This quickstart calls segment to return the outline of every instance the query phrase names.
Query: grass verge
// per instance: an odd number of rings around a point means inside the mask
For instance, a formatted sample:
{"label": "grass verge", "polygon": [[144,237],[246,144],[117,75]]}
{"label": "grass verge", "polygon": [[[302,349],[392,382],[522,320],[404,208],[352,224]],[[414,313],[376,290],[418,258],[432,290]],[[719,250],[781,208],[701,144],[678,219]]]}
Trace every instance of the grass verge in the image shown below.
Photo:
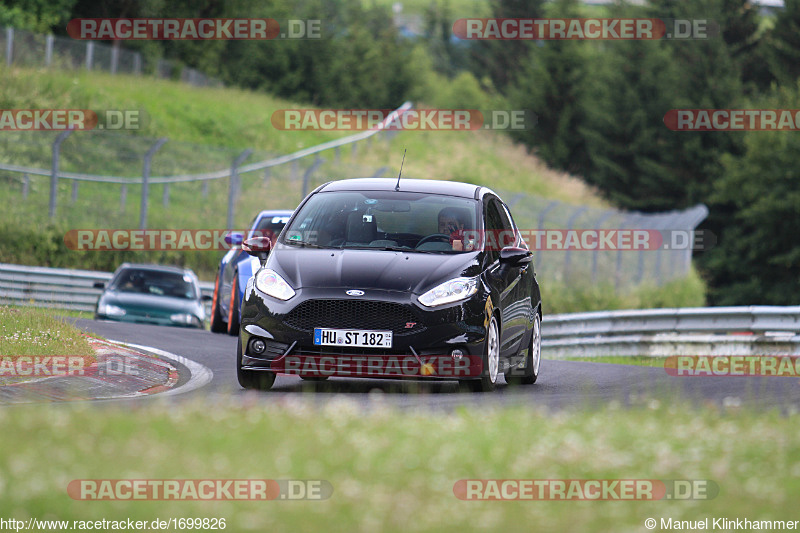
{"label": "grass verge", "polygon": [[13,358],[21,356],[42,355],[40,356],[65,355],[93,357],[94,352],[85,337],[85,333],[64,321],[60,310],[29,307],[17,307],[1,306],[0,311],[0,356]]}
{"label": "grass verge", "polygon": [[609,364],[628,365],[664,368],[666,357],[636,356],[611,356],[589,357],[574,357],[565,357],[559,360],[605,363]]}
{"label": "grass verge", "polygon": [[550,314],[623,309],[665,308],[680,307],[703,307],[706,303],[706,284],[693,268],[687,277],[673,280],[661,286],[657,286],[647,283],[631,288],[616,289],[613,284],[602,282],[593,284],[587,283],[567,284],[553,279],[539,280],[545,314]]}
{"label": "grass verge", "polygon": [[[75,407],[24,407],[0,411],[5,436],[0,442],[0,511],[4,517],[74,520],[224,517],[229,531],[530,531],[533,525],[540,531],[644,531],[645,518],[696,520],[715,517],[787,520],[796,519],[794,495],[800,490],[800,439],[796,415],[708,409],[655,401],[628,409],[606,407],[550,414],[525,407],[462,409],[446,414],[399,412],[378,407],[366,412],[349,400],[333,398],[318,409],[300,400],[272,402],[231,401],[134,405],[134,409]],[[324,479],[333,485],[333,497],[324,501],[227,502],[223,501],[73,501],[67,494],[67,484],[76,479]],[[707,479],[719,484],[720,494],[711,500],[609,501],[459,501],[452,491],[458,479]]]}

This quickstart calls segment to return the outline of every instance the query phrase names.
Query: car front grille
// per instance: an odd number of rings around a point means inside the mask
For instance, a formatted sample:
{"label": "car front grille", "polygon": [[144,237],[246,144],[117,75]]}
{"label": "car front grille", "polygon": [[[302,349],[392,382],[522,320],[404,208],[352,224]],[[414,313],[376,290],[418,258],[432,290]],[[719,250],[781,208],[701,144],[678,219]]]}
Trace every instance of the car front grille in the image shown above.
{"label": "car front grille", "polygon": [[390,330],[396,335],[401,335],[420,332],[426,329],[412,310],[408,307],[399,303],[375,301],[351,300],[307,300],[297,306],[287,314],[284,323],[293,328],[305,332],[311,332],[315,328],[355,329],[370,330]]}

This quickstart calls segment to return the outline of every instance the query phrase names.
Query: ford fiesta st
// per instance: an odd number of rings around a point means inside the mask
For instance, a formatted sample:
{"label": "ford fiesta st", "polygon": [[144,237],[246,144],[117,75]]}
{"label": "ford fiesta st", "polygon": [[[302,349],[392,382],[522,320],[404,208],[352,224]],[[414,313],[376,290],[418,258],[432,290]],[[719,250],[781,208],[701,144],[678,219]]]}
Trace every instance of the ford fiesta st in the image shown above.
{"label": "ford fiesta st", "polygon": [[247,283],[241,314],[237,360],[238,381],[245,388],[269,389],[279,373],[296,374],[305,379],[323,379],[332,376],[458,380],[467,390],[493,390],[502,371],[508,383],[532,384],[539,378],[541,345],[541,300],[531,254],[513,220],[507,205],[489,188],[462,183],[425,180],[354,179],[326,183],[315,190],[298,206],[277,242],[258,237],[245,241],[243,249],[261,260],[261,267]]}

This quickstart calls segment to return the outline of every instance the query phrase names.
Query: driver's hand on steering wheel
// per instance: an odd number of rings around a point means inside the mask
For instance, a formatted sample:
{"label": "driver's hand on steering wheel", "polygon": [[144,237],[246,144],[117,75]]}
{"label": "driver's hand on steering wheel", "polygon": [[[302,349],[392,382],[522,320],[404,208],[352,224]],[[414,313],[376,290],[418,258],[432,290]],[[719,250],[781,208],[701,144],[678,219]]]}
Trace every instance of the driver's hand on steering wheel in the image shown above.
{"label": "driver's hand on steering wheel", "polygon": [[459,251],[463,251],[463,226],[456,218],[448,217],[438,219],[438,225],[439,233],[450,236],[450,243],[454,250]]}

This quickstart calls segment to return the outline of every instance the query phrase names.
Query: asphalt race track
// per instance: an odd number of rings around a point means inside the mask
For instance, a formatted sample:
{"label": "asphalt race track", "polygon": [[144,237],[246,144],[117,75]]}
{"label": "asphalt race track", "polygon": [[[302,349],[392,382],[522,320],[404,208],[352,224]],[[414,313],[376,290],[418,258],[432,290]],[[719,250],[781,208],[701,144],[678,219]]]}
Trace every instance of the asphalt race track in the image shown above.
{"label": "asphalt race track", "polygon": [[[763,408],[778,407],[784,410],[800,406],[800,380],[792,377],[671,377],[661,368],[568,361],[547,360],[545,349],[540,378],[534,386],[508,387],[500,377],[497,391],[489,393],[461,393],[456,382],[430,382],[349,378],[333,378],[321,383],[306,382],[295,376],[280,375],[270,391],[254,393],[266,402],[296,398],[324,402],[339,393],[368,408],[377,401],[400,408],[451,410],[459,406],[513,405],[542,406],[554,409],[567,407],[586,408],[601,407],[610,402],[617,402],[621,405],[642,404],[656,399],[665,403],[682,399],[697,405],[719,405]],[[207,367],[213,372],[213,378],[205,385],[172,398],[194,399],[217,395],[236,397],[251,393],[240,388],[235,375],[236,338],[206,331],[157,326],[76,319],[75,323],[78,327],[113,340],[149,346],[178,355]],[[178,387],[188,381],[190,373],[184,365],[177,365],[181,375]],[[153,401],[145,398],[136,401]]]}

